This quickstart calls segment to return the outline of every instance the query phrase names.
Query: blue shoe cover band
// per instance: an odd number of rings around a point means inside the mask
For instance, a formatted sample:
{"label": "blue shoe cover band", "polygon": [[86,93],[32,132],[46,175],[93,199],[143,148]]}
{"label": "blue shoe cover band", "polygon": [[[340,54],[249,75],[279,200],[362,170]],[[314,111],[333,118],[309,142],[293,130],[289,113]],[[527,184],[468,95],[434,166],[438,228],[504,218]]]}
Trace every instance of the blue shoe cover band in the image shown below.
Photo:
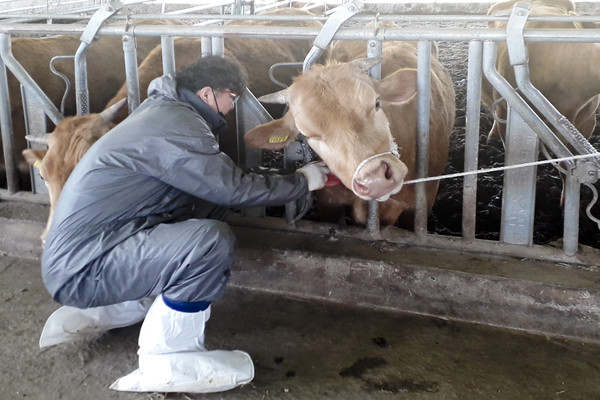
{"label": "blue shoe cover band", "polygon": [[188,313],[194,313],[207,310],[206,309],[210,306],[211,302],[207,301],[191,302],[180,302],[169,299],[163,295],[163,300],[165,304],[168,307],[176,311]]}

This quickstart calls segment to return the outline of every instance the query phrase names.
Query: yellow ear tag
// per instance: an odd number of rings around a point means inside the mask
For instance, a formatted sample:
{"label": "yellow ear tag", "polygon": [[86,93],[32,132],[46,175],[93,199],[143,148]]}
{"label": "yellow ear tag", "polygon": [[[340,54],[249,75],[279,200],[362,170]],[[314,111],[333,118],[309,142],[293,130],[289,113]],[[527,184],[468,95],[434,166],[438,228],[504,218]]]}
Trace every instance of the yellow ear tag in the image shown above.
{"label": "yellow ear tag", "polygon": [[284,135],[286,136],[271,136],[268,141],[270,143],[281,143],[287,141],[289,137],[289,135]]}
{"label": "yellow ear tag", "polygon": [[39,169],[41,166],[41,162],[40,160],[36,160],[33,165],[33,167]]}

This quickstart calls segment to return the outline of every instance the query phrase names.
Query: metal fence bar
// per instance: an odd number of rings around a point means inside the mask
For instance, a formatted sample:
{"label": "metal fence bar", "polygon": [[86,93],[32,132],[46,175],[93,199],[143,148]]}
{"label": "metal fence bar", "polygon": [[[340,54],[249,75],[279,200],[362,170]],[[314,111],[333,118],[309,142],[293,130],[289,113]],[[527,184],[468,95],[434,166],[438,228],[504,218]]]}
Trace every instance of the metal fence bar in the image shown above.
{"label": "metal fence bar", "polygon": [[[46,133],[48,131],[47,126],[47,119],[39,97],[26,87],[21,86],[22,92],[22,105],[24,113],[25,127],[25,131],[26,135],[37,135]],[[32,192],[38,194],[49,194],[48,189],[39,173],[35,172],[35,167],[29,165],[30,176],[30,180],[32,187]],[[28,147],[32,149],[43,149],[47,146],[33,142],[28,142]]]}
{"label": "metal fence bar", "polygon": [[[313,39],[320,33],[320,28],[291,26],[217,25],[198,26],[186,25],[152,25],[138,24],[136,28],[136,36],[159,36],[163,35],[191,37],[208,36],[264,39],[269,38],[275,38],[283,40],[302,39]],[[473,28],[428,28],[430,29],[380,27],[376,32],[371,29],[351,28],[342,27],[333,35],[332,40],[357,40],[366,41],[370,40],[435,41],[456,41],[467,42],[473,40],[480,40],[497,42],[506,40],[505,30],[497,29]],[[600,41],[600,31],[593,29],[565,29],[560,31],[560,37],[554,30],[542,29],[526,29],[524,35],[525,41],[535,43],[544,42],[595,43]],[[86,25],[78,24],[59,25],[55,24],[25,24],[3,23],[0,26],[0,33],[11,33],[28,35],[82,34]],[[98,30],[98,35],[115,36],[123,36],[123,26],[105,25]],[[300,18],[282,19],[283,20],[304,20]],[[249,15],[239,19],[252,19]],[[281,18],[272,18],[277,21]],[[155,18],[160,19],[160,15]]]}
{"label": "metal fence bar", "polygon": [[126,34],[122,38],[127,87],[128,101],[128,107],[129,113],[133,112],[140,104],[140,90],[138,73],[137,54],[135,39],[134,34]]}
{"label": "metal fence bar", "polygon": [[[375,200],[368,201],[367,226],[367,230],[373,235],[377,235],[379,231],[380,227],[378,214],[379,208],[379,203]],[[367,42],[367,57],[376,57],[381,56],[382,52],[383,44],[381,41],[372,40]],[[369,70],[369,75],[378,80],[381,80],[381,64],[378,64]]]}
{"label": "metal fence bar", "polygon": [[10,35],[5,33],[0,33],[0,55],[4,63],[17,79],[24,85],[33,90],[34,93],[40,97],[50,119],[56,124],[62,120],[63,116],[53,103],[49,100],[42,90],[27,72],[13,56],[11,50],[11,46]]}
{"label": "metal fence bar", "polygon": [[80,39],[81,43],[75,55],[74,64],[75,62],[75,85],[76,97],[77,115],[89,114],[89,97],[87,67],[87,53],[92,43],[95,39],[98,30],[102,24],[122,7],[122,4],[116,0],[112,0],[106,5],[99,9],[90,19]]}
{"label": "metal fence bar", "polygon": [[[5,162],[5,170],[7,181],[7,188],[9,193],[13,194],[19,191],[18,175],[16,168],[16,161],[13,156],[13,138],[12,117],[10,111],[10,98],[7,73],[7,68],[2,57],[0,57],[0,127],[2,136],[3,154]],[[0,35],[0,46],[4,47],[10,45],[10,35]]]}
{"label": "metal fence bar", "polygon": [[[465,121],[465,134],[464,171],[477,171],[478,165],[481,91],[482,67],[482,53],[483,45],[481,41],[472,41],[469,45],[468,64],[467,99]],[[463,183],[462,233],[462,238],[467,241],[471,241],[475,239],[476,230],[477,180],[477,175],[469,175],[464,178]]]}
{"label": "metal fence bar", "polygon": [[580,193],[581,185],[577,179],[577,178],[570,174],[567,174],[565,181],[565,194],[563,236],[563,249],[566,255],[572,256],[576,253],[578,248],[579,228]]}
{"label": "metal fence bar", "polygon": [[171,74],[175,73],[176,69],[175,53],[174,48],[174,42],[173,37],[167,36],[162,36],[161,39],[162,61],[163,67],[163,74]]}
{"label": "metal fence bar", "polygon": [[[418,89],[417,98],[417,112],[416,175],[417,178],[424,178],[428,176],[429,153],[429,139],[431,75],[431,57],[432,45],[430,41],[418,41],[418,48],[417,73],[417,85]],[[414,230],[417,236],[423,236],[427,231],[427,224],[428,212],[427,201],[427,182],[421,182],[416,184],[415,191],[416,205]]]}

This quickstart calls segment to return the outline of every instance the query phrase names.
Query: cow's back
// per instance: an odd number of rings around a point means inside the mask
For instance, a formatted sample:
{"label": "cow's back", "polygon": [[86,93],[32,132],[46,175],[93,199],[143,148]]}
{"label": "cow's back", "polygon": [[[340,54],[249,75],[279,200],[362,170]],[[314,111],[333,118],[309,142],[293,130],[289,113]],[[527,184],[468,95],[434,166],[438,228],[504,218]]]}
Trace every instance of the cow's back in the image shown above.
{"label": "cow's back", "polygon": [[[225,40],[225,48],[241,62],[247,66],[249,74],[249,86],[257,97],[282,89],[281,87],[272,82],[268,74],[269,68],[275,63],[302,62],[312,47],[313,40],[307,39],[282,40],[270,39],[229,38]],[[230,21],[225,25],[240,26],[248,25],[257,26],[281,26],[322,28],[322,23],[318,21],[276,21],[272,20],[250,21]],[[301,66],[296,68],[282,67],[280,74],[275,72],[275,77],[285,84],[290,86],[293,76],[301,72]],[[262,15],[307,16],[315,16],[313,13],[295,8],[281,8]],[[244,61],[252,60],[251,64]]]}
{"label": "cow's back", "polygon": [[[51,72],[49,65],[52,58],[56,56],[74,56],[81,43],[78,37],[65,35],[37,38],[13,38],[11,42],[12,54],[40,87],[50,100],[59,108],[67,87],[63,80]],[[104,36],[92,42],[86,55],[89,97],[89,110],[94,113],[103,110],[105,105],[119,88],[125,78],[125,72],[122,39],[116,36]],[[19,81],[9,73],[9,89],[14,138],[14,158],[18,163],[21,187],[25,189],[29,188],[29,167],[20,153],[26,148],[24,115],[22,105]],[[66,76],[70,83],[70,89],[66,94],[64,105],[64,115],[76,115],[74,65],[73,58],[61,58],[53,62],[56,70]],[[141,62],[160,41],[159,37],[137,37],[136,42],[138,62]],[[162,21],[140,21],[136,23],[173,24],[178,22]]]}
{"label": "cow's back", "polygon": [[[272,82],[269,76],[269,70],[274,63],[302,62],[312,46],[312,40],[285,40],[238,38],[226,38],[224,42],[225,56],[234,59],[244,66],[248,73],[248,86],[256,97],[282,89],[278,85]],[[138,73],[140,88],[140,95],[143,101],[147,95],[147,89],[151,81],[161,75],[163,71],[162,60],[162,47],[158,45],[139,66]],[[175,61],[177,70],[188,66],[201,57],[201,38],[174,38]],[[304,26],[323,27],[319,21],[277,21],[267,20],[253,21],[235,20],[225,24],[235,26],[255,25],[264,26]],[[314,16],[311,12],[290,8],[281,8],[261,15],[287,15]],[[276,78],[289,85],[293,76],[302,69],[298,67],[292,69],[285,67],[281,73],[275,74]],[[112,99],[105,104],[107,108],[121,99],[127,96],[127,86],[124,82]]]}
{"label": "cow's back", "polygon": [[[600,61],[600,45],[593,43],[567,43],[563,42],[545,43],[527,43],[530,81],[554,106],[562,114],[573,123],[584,136],[590,137],[595,127],[596,118],[595,114],[599,103],[600,81],[596,66]],[[573,3],[567,0],[536,0],[525,3],[530,3],[530,16],[563,16],[576,15]],[[510,63],[506,42],[499,42],[496,66],[498,71],[512,86],[516,87],[514,70]],[[563,21],[528,21],[525,28],[548,29],[578,29],[585,28],[585,24]],[[482,102],[489,108],[501,97],[484,78],[482,85]],[[512,0],[493,5],[488,12],[489,15],[500,16],[509,16],[517,1]],[[495,122],[489,136],[492,138],[499,137],[503,140],[505,133],[505,125]],[[506,105],[501,101],[494,111],[500,119],[506,119]],[[506,21],[492,21],[488,24],[489,28],[506,29]]]}

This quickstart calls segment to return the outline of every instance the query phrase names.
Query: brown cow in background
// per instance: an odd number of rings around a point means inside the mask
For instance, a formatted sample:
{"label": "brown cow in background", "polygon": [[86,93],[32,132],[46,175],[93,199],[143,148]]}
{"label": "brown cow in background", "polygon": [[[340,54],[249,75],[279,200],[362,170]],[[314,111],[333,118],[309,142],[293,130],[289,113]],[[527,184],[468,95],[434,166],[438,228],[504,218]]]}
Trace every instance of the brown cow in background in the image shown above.
{"label": "brown cow in background", "polygon": [[[39,38],[12,38],[11,43],[13,55],[54,104],[59,107],[66,90],[64,81],[50,70],[49,65],[51,58],[60,55],[74,55],[81,43],[78,37],[70,36],[54,36]],[[125,78],[123,50],[121,37],[104,36],[92,43],[87,54],[88,82],[90,110],[94,112],[101,111],[121,85]],[[20,153],[27,148],[24,114],[22,105],[20,84],[10,72],[8,78],[10,104],[13,127],[13,158],[18,161],[19,181],[22,189],[30,189],[29,166]],[[74,89],[74,61],[70,59],[58,59],[54,64],[55,68],[70,80],[72,86],[66,96],[64,115],[76,115],[76,103]],[[161,40],[157,37],[137,37],[136,42],[138,62],[142,62]],[[0,156],[2,163],[0,170],[0,186],[6,187],[3,156],[0,142]],[[149,21],[140,20],[135,23],[168,24],[177,24],[177,22]]]}
{"label": "brown cow in background", "polygon": [[[593,132],[596,124],[596,111],[600,102],[600,80],[598,76],[596,57],[600,60],[600,45],[596,43],[527,43],[530,78],[531,82],[554,106],[564,116],[588,139]],[[517,2],[530,3],[529,16],[563,16],[576,15],[574,4],[568,0],[511,0],[493,5],[488,11],[488,15],[501,16],[509,16]],[[506,43],[502,42],[498,44],[498,53],[496,65],[498,71],[511,85],[516,86],[513,68],[510,64]],[[557,28],[582,29],[588,27],[584,24],[571,22],[536,22],[528,21],[525,28]],[[482,102],[489,108],[501,97],[484,78],[482,89]],[[500,138],[504,140],[506,128],[504,123],[494,122],[488,138]],[[500,119],[505,120],[507,111],[505,102],[499,102],[494,112]],[[507,22],[503,21],[495,22],[488,22],[488,28],[506,28]]]}
{"label": "brown cow in background", "polygon": [[[295,62],[302,62],[313,45],[311,40],[288,40],[237,38],[226,38],[224,42],[225,56],[233,58],[246,67],[248,74],[248,86],[256,97],[282,89],[278,85],[272,82],[268,74],[270,68],[274,63]],[[141,100],[147,96],[147,89],[151,81],[162,74],[162,46],[158,45],[145,59],[138,69],[138,75]],[[175,38],[174,42],[175,58],[177,69],[190,65],[201,56],[201,38]],[[225,24],[235,26],[249,25],[258,26],[304,26],[321,28],[322,24],[317,21],[277,21],[261,20],[255,21],[233,20]],[[287,85],[291,84],[292,77],[301,71],[301,67],[296,68],[284,67],[274,76],[283,83]],[[260,15],[281,15],[314,16],[312,13],[294,8],[281,8]],[[125,82],[111,100],[106,104],[107,108],[122,99],[127,97],[127,85]]]}

